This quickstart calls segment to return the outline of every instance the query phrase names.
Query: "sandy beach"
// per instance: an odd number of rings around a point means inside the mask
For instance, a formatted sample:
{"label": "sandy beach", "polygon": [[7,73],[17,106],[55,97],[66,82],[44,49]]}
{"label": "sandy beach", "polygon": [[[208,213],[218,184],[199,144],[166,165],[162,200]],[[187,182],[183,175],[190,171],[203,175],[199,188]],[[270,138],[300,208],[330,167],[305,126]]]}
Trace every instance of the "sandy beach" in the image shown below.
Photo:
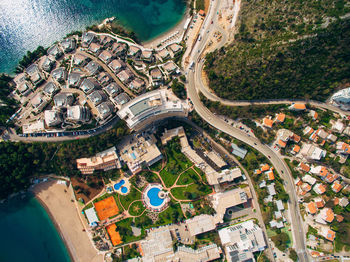
{"label": "sandy beach", "polygon": [[189,16],[188,12],[188,8],[186,8],[186,10],[182,19],[173,27],[169,30],[150,40],[145,42],[142,42],[142,45],[146,48],[155,49],[161,42],[163,40],[179,31],[179,34],[177,35],[181,36],[184,31],[184,26],[186,21]]}
{"label": "sandy beach", "polygon": [[104,256],[98,253],[94,247],[86,232],[83,231],[84,227],[80,219],[75,202],[70,201],[74,199],[72,187],[67,188],[65,185],[57,184],[56,181],[49,181],[35,186],[31,191],[35,194],[36,198],[40,201],[47,211],[52,219],[56,227],[64,241],[74,262],[87,262],[85,261],[98,262],[103,261]]}

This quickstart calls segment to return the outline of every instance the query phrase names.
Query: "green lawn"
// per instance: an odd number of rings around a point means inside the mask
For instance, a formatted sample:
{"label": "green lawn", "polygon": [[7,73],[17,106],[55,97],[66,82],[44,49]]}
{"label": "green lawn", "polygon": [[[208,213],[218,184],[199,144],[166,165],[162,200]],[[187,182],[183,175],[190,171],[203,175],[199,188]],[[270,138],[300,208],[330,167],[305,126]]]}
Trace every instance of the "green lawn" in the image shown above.
{"label": "green lawn", "polygon": [[200,180],[200,178],[198,174],[191,168],[192,169],[189,169],[182,174],[181,175],[178,181],[177,180],[177,185],[186,185],[192,183],[194,183]]}
{"label": "green lawn", "polygon": [[176,180],[179,174],[180,174],[186,169],[192,165],[191,161],[183,154],[181,152],[181,147],[179,143],[179,139],[177,138],[176,138],[170,141],[169,141],[165,149],[167,157],[167,163],[163,170],[160,173],[165,184],[167,188],[168,187],[172,186]]}
{"label": "green lawn", "polygon": [[203,184],[192,184],[185,187],[179,187],[171,189],[171,192],[175,198],[182,200],[193,200],[206,195],[210,193],[211,191],[211,187],[207,185]]}
{"label": "green lawn", "polygon": [[142,239],[144,236],[144,231],[143,229],[141,235],[137,237],[133,235],[133,233],[131,227],[133,220],[132,218],[127,218],[116,223],[117,229],[118,233],[119,232],[123,242],[123,244],[130,242],[136,241]]}
{"label": "green lawn", "polygon": [[133,202],[129,207],[129,214],[133,216],[137,216],[141,215],[144,210],[145,210],[145,206],[143,205],[142,201],[136,201],[138,202]]}
{"label": "green lawn", "polygon": [[131,186],[129,194],[125,195],[126,196],[121,195],[119,196],[121,203],[124,207],[126,209],[128,209],[129,205],[135,200],[141,200],[141,192],[140,192],[133,186]]}

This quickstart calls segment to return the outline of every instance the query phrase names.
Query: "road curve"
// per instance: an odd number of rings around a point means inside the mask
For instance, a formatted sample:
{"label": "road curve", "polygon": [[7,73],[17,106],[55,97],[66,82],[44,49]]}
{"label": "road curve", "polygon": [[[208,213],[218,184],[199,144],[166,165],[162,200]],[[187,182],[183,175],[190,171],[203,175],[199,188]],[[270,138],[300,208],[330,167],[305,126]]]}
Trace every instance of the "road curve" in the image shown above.
{"label": "road curve", "polygon": [[[290,210],[293,236],[297,254],[298,252],[299,261],[305,262],[310,260],[306,251],[305,236],[303,228],[303,224],[298,205],[297,196],[295,190],[291,172],[285,162],[270,148],[262,143],[257,139],[228,124],[224,121],[217,117],[211,112],[201,103],[198,92],[200,90],[201,76],[201,71],[203,64],[200,63],[201,54],[205,47],[208,40],[209,34],[204,34],[201,42],[197,42],[194,46],[190,61],[195,63],[193,70],[186,69],[188,78],[187,89],[187,96],[191,99],[194,108],[199,115],[212,126],[225,133],[248,144],[256,149],[267,157],[285,182],[286,190],[290,197]],[[216,26],[211,26],[210,21],[214,21],[213,18],[218,9],[218,1],[212,2],[211,0],[209,12],[203,24],[204,24],[203,32],[209,31]]]}

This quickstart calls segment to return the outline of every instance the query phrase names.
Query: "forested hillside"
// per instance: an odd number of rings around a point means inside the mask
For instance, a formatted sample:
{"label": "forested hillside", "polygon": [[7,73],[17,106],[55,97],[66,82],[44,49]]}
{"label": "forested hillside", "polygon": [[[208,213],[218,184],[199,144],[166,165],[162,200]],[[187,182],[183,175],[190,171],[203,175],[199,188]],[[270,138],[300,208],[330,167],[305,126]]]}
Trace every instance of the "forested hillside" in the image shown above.
{"label": "forested hillside", "polygon": [[7,96],[14,90],[10,87],[9,82],[12,80],[11,77],[7,76],[3,74],[0,74],[0,126],[4,126],[6,122],[9,118],[16,110],[18,106],[15,100],[12,99]]}
{"label": "forested hillside", "polygon": [[350,77],[350,18],[346,19],[345,14],[350,13],[350,5],[341,0],[298,1],[282,0],[242,0],[240,17],[237,23],[238,31],[233,44],[207,55],[206,71],[210,81],[210,86],[220,97],[234,99],[264,99],[287,98],[306,98],[320,100],[325,100],[337,89],[349,83]]}
{"label": "forested hillside", "polygon": [[125,122],[119,121],[114,128],[100,135],[89,138],[59,143],[22,143],[4,142],[0,143],[0,200],[7,197],[8,195],[25,189],[30,185],[30,177],[51,174],[73,177],[71,176],[82,176],[76,167],[76,158],[89,157],[108,148],[116,145],[123,137],[129,133],[129,129],[125,126]]}

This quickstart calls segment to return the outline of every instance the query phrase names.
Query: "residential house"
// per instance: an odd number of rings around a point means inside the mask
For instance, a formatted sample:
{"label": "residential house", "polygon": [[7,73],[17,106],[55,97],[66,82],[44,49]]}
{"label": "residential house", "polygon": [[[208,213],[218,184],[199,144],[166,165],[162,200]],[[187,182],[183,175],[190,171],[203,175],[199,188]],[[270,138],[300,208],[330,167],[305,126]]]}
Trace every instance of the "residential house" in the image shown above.
{"label": "residential house", "polygon": [[92,60],[83,68],[87,71],[88,75],[92,76],[97,74],[100,70],[100,67],[98,63],[97,63],[93,60]]}
{"label": "residential house", "polygon": [[97,90],[93,92],[89,95],[88,94],[88,98],[94,105],[95,106],[96,106],[103,102],[105,100],[105,96],[103,92],[101,90]]}
{"label": "residential house", "polygon": [[134,76],[130,69],[128,68],[126,68],[126,69],[118,73],[117,76],[123,83],[127,83],[131,81],[134,77]]}
{"label": "residential house", "polygon": [[51,74],[52,78],[56,80],[57,82],[62,83],[66,80],[67,76],[67,72],[64,67],[60,67],[55,69],[51,72]]}
{"label": "residential house", "polygon": [[63,49],[64,52],[67,53],[71,52],[71,51],[75,50],[76,44],[76,42],[74,38],[67,38],[63,40],[62,40],[60,44]]}
{"label": "residential house", "polygon": [[123,61],[119,59],[115,59],[111,61],[108,65],[114,73],[118,73],[123,69],[126,67],[125,61],[124,63]]}
{"label": "residential house", "polygon": [[79,54],[75,54],[73,60],[74,65],[80,66],[84,66],[87,63],[88,59],[85,55]]}
{"label": "residential house", "polygon": [[90,44],[94,41],[95,37],[96,36],[92,33],[90,32],[84,32],[82,35],[82,43],[81,43],[83,48],[85,48],[89,47]]}
{"label": "residential house", "polygon": [[337,153],[340,154],[349,155],[350,153],[350,145],[344,142],[337,142],[336,145]]}
{"label": "residential house", "polygon": [[73,106],[68,106],[67,109],[67,113],[66,120],[70,121],[79,122],[85,122],[89,121],[90,117],[90,112],[88,108],[83,106],[77,105]]}
{"label": "residential house", "polygon": [[81,82],[82,74],[73,72],[68,75],[68,79],[67,82],[69,87],[78,87]]}
{"label": "residential house", "polygon": [[98,55],[99,59],[100,59],[105,63],[107,64],[113,59],[114,55],[111,51],[107,50],[103,50],[99,56]]}
{"label": "residential house", "polygon": [[54,45],[50,47],[47,51],[47,54],[51,56],[55,59],[56,59],[60,58],[63,54],[63,53],[57,44],[54,44]]}
{"label": "residential house", "polygon": [[70,106],[72,105],[74,101],[74,97],[72,93],[60,93],[56,95],[55,95],[53,99],[55,107],[63,107]]}
{"label": "residential house", "polygon": [[112,49],[113,53],[119,57],[121,57],[125,55],[127,49],[127,45],[124,43],[115,43],[112,45]]}
{"label": "residential house", "polygon": [[79,88],[86,94],[88,94],[92,93],[92,92],[97,86],[97,85],[96,81],[92,78],[87,78],[85,79],[84,79]]}
{"label": "residential house", "polygon": [[50,97],[53,97],[59,90],[58,86],[53,82],[49,81],[50,82],[47,82],[43,89],[43,93]]}
{"label": "residential house", "polygon": [[121,88],[119,87],[117,83],[113,82],[109,84],[104,88],[104,89],[110,97],[114,97],[120,93],[121,92]]}
{"label": "residential house", "polygon": [[98,55],[100,52],[102,48],[102,46],[100,44],[96,43],[91,43],[89,47],[89,51],[95,54],[96,55]]}
{"label": "residential house", "polygon": [[145,81],[139,78],[136,78],[132,80],[129,84],[129,88],[132,90],[137,91],[135,92],[140,92],[145,85]]}
{"label": "residential house", "polygon": [[105,120],[111,116],[114,110],[114,109],[113,105],[109,102],[103,102],[96,107],[96,108],[98,112],[99,115],[98,115],[101,120]]}
{"label": "residential house", "polygon": [[148,62],[152,62],[153,60],[153,54],[152,50],[143,50],[141,55],[141,59],[144,61]]}
{"label": "residential house", "polygon": [[175,54],[181,51],[183,48],[182,46],[175,43],[173,45],[172,43],[169,47],[170,50]]}
{"label": "residential house", "polygon": [[326,189],[326,186],[325,185],[321,183],[317,183],[317,184],[313,186],[313,188],[314,192],[318,194],[322,194],[325,193]]}
{"label": "residential house", "polygon": [[332,190],[332,191],[336,193],[340,192],[340,191],[343,187],[340,182],[336,180],[336,182],[335,180],[331,186]]}
{"label": "residential house", "polygon": [[130,47],[129,45],[128,55],[129,57],[138,58],[139,58],[141,53],[141,49],[138,47],[131,45]]}
{"label": "residential house", "polygon": [[297,103],[293,103],[289,108],[290,110],[297,111],[302,111],[306,110],[306,105],[304,104]]}

